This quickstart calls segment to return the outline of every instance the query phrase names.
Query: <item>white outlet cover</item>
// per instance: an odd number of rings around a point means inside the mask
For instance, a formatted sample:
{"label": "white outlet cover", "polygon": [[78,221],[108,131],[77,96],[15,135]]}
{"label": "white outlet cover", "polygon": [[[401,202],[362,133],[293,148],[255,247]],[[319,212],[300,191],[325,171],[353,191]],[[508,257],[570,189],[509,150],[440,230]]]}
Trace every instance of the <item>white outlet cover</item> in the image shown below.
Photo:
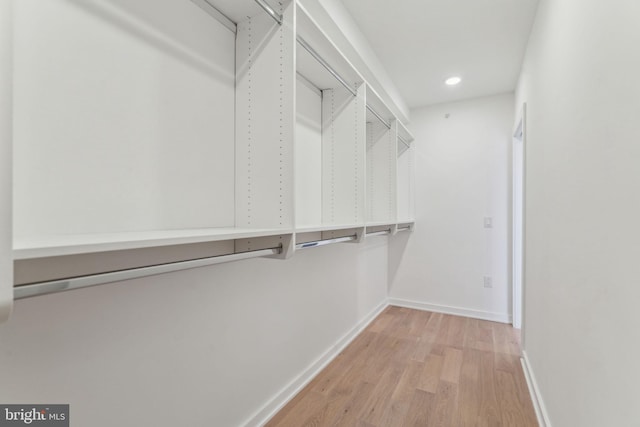
{"label": "white outlet cover", "polygon": [[487,288],[492,288],[492,278],[489,276],[484,276],[484,287]]}

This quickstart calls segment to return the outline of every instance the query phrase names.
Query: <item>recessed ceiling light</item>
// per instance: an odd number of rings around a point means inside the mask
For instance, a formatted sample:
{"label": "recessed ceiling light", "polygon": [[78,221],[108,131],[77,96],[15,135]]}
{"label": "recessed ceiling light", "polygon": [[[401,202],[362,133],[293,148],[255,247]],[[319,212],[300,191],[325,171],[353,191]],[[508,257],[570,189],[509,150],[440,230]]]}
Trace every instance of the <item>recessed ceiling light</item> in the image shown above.
{"label": "recessed ceiling light", "polygon": [[462,79],[460,77],[454,76],[452,77],[451,77],[446,80],[445,79],[445,84],[449,86],[454,86],[460,83]]}

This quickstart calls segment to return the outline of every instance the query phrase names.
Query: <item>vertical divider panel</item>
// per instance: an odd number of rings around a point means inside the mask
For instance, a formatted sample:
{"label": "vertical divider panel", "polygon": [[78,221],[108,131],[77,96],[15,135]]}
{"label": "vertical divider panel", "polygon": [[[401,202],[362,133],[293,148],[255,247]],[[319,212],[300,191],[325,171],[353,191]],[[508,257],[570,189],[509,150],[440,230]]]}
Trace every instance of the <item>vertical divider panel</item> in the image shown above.
{"label": "vertical divider panel", "polygon": [[322,121],[322,136],[323,216],[323,225],[357,224],[364,222],[365,178],[365,110],[364,85],[360,85],[356,90],[357,97],[343,87],[339,87],[323,90]]}
{"label": "vertical divider panel", "polygon": [[12,24],[12,1],[0,1],[0,8],[0,322],[5,321],[10,315],[13,299],[12,210],[12,111],[13,107],[12,96],[12,35],[13,31]]}
{"label": "vertical divider panel", "polygon": [[275,228],[292,229],[294,212],[294,140],[295,118],[295,1],[281,0],[276,8],[283,16],[283,22],[280,26],[269,16],[263,13],[239,23],[237,27],[236,52],[236,173],[235,191],[236,197],[236,227],[249,228]]}
{"label": "vertical divider panel", "polygon": [[319,226],[322,222],[322,92],[306,79],[298,75],[296,87],[296,114],[297,118],[295,140],[295,177],[294,181],[295,191],[295,227]]}

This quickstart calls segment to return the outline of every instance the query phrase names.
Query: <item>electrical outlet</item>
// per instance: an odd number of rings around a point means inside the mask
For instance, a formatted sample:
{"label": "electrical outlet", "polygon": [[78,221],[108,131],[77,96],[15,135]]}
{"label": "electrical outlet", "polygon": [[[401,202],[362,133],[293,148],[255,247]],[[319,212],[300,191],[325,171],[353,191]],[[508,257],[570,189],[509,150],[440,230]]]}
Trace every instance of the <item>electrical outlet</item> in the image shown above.
{"label": "electrical outlet", "polygon": [[484,276],[484,287],[487,288],[492,288],[492,280],[491,276]]}

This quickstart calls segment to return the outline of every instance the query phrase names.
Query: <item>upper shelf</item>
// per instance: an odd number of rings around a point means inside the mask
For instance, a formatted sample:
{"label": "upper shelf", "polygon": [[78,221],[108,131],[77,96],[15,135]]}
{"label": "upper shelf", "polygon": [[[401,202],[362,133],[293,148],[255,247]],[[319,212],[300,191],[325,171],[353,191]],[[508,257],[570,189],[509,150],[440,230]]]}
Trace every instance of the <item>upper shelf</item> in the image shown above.
{"label": "upper shelf", "polygon": [[346,230],[347,229],[363,228],[366,225],[362,224],[343,224],[339,225],[328,225],[308,226],[296,228],[295,232],[299,234],[300,233],[306,233],[324,231]]}
{"label": "upper shelf", "polygon": [[402,123],[398,121],[397,132],[398,141],[397,146],[397,154],[399,158],[401,156],[411,148],[411,144],[413,140],[413,136],[410,133]]}
{"label": "upper shelf", "polygon": [[398,137],[402,139],[403,141],[407,143],[411,143],[415,139],[413,135],[406,127],[402,122],[398,121]]}

